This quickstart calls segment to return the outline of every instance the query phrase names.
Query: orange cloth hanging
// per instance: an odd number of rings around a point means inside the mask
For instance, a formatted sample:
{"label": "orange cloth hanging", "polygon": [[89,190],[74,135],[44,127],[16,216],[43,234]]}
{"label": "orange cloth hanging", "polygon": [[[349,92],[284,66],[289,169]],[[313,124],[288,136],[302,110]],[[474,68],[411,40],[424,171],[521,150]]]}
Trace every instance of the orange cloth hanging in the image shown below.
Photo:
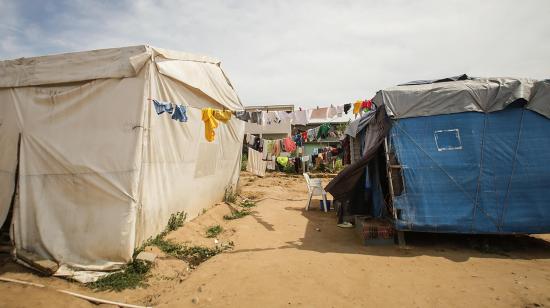
{"label": "orange cloth hanging", "polygon": [[360,112],[362,101],[356,101],[353,105],[353,114],[358,114]]}

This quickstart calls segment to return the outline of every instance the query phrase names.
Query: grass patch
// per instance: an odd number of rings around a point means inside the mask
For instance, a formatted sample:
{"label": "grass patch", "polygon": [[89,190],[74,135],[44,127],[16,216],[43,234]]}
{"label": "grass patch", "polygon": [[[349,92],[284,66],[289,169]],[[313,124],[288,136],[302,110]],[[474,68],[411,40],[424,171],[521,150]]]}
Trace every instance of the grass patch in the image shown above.
{"label": "grass patch", "polygon": [[244,209],[242,210],[237,210],[233,211],[231,215],[225,215],[224,214],[223,219],[228,220],[232,220],[241,218],[246,216],[250,214],[250,213],[248,210]]}
{"label": "grass patch", "polygon": [[219,225],[209,227],[206,231],[206,237],[209,238],[214,238],[218,235],[223,232],[223,228]]}
{"label": "grass patch", "polygon": [[89,287],[98,291],[113,290],[118,292],[127,289],[134,289],[138,287],[144,287],[148,286],[144,281],[150,276],[148,273],[153,265],[147,261],[139,260],[134,260],[122,267],[122,271],[113,273],[105,276],[97,280],[97,281],[86,284]]}
{"label": "grass patch", "polygon": [[172,214],[165,229],[154,238],[150,238],[144,242],[141,246],[134,251],[133,258],[134,258],[148,246],[154,246],[162,240],[168,233],[177,229],[183,226],[187,216],[187,214],[183,212],[177,212],[174,214]]}
{"label": "grass patch", "polygon": [[256,203],[253,201],[246,199],[242,201],[241,201],[240,205],[241,207],[246,208],[248,209],[256,206]]}
{"label": "grass patch", "polygon": [[217,246],[213,248],[206,247],[202,246],[187,246],[173,241],[160,238],[155,241],[154,244],[156,246],[165,253],[176,258],[187,262],[193,268],[197,266],[201,263],[218,254],[234,246],[232,242],[225,246]]}

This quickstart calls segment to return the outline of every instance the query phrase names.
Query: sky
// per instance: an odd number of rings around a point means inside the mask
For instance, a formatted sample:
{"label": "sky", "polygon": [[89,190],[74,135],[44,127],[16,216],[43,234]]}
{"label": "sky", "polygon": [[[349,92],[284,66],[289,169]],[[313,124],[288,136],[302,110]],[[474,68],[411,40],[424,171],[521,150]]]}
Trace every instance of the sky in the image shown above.
{"label": "sky", "polygon": [[212,56],[219,59],[245,105],[293,104],[305,108],[342,104],[373,97],[377,90],[412,80],[441,78],[465,73],[471,76],[550,78],[550,0],[491,0],[339,1],[209,1],[152,1],[138,0],[106,1],[0,0],[0,60],[57,53],[143,44]]}

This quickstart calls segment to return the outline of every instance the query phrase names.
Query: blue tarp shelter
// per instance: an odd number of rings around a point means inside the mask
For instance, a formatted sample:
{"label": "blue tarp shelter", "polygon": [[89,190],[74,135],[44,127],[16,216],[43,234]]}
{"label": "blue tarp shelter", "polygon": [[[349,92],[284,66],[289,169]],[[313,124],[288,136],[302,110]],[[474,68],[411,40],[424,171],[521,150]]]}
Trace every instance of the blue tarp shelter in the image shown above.
{"label": "blue tarp shelter", "polygon": [[[377,92],[374,101],[385,110],[391,122],[391,128],[386,136],[387,149],[378,143],[378,150],[386,152],[388,158],[387,165],[383,167],[367,162],[376,157],[366,144],[363,149],[365,163],[360,167],[367,170],[361,179],[375,194],[372,199],[373,216],[383,215],[385,206],[381,178],[387,177],[390,195],[391,213],[386,213],[393,219],[397,230],[458,233],[550,233],[550,131],[550,82],[508,78],[468,78],[436,82],[423,81],[410,83]],[[358,135],[369,136],[368,124]],[[338,183],[332,183],[326,188],[338,191]]]}

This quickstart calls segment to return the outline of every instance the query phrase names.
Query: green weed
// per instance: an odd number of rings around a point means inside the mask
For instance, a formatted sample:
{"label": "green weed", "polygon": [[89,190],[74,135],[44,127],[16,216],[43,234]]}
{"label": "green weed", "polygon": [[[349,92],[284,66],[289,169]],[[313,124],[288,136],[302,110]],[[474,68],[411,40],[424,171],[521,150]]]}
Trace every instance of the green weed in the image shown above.
{"label": "green weed", "polygon": [[224,214],[223,219],[228,220],[232,220],[241,218],[246,216],[250,214],[250,213],[248,210],[244,209],[242,210],[237,210],[233,211],[231,215],[225,215]]}
{"label": "green weed", "polygon": [[187,216],[187,214],[183,212],[178,212],[176,213],[171,215],[166,228],[165,229],[166,233],[173,231],[183,226]]}
{"label": "green weed", "polygon": [[240,205],[241,207],[246,208],[248,209],[256,206],[256,203],[253,201],[246,199],[242,201],[241,201]]}
{"label": "green weed", "polygon": [[214,238],[219,234],[223,232],[223,228],[219,225],[209,227],[206,231],[206,237],[209,238]]}
{"label": "green weed", "polygon": [[90,288],[101,291],[112,290],[119,292],[125,289],[134,289],[138,287],[144,287],[148,286],[144,281],[150,276],[148,273],[153,265],[147,261],[139,260],[134,260],[122,267],[122,271],[113,273],[103,277],[94,282],[86,284]]}
{"label": "green weed", "polygon": [[156,246],[163,252],[176,258],[187,262],[192,267],[196,267],[201,263],[216,255],[233,246],[232,242],[226,246],[219,246],[212,248],[201,246],[188,246],[169,240],[164,239],[160,239],[153,244]]}

